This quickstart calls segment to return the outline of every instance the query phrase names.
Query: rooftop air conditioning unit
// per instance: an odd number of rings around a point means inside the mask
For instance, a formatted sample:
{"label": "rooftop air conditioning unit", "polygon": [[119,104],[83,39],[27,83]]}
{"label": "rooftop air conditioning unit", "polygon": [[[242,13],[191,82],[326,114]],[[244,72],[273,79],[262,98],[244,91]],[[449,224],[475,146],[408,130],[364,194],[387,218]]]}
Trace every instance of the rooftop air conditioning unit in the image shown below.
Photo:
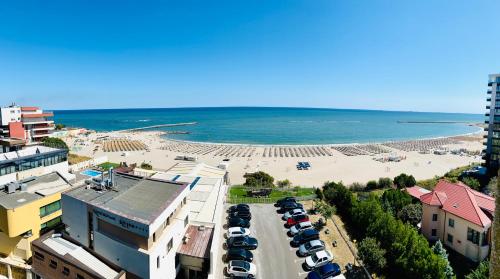
{"label": "rooftop air conditioning unit", "polygon": [[14,192],[16,191],[18,187],[18,183],[16,182],[10,182],[12,183],[8,183],[5,187],[8,194],[16,193]]}

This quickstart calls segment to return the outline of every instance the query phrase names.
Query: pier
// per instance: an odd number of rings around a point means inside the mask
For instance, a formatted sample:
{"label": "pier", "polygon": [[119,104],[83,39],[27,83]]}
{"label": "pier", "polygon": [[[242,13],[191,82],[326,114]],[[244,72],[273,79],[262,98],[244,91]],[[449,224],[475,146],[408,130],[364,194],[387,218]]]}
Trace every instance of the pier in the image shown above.
{"label": "pier", "polygon": [[129,132],[146,130],[158,128],[172,127],[185,126],[195,125],[198,123],[196,122],[185,122],[187,123],[182,123],[164,124],[154,125],[150,126],[135,128],[126,129],[117,131],[118,132]]}

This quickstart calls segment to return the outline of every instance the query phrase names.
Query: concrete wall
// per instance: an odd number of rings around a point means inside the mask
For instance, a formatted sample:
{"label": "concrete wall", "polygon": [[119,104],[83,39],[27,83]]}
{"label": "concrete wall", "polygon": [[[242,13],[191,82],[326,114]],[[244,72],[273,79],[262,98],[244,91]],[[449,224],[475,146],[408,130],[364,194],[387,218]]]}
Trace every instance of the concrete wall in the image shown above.
{"label": "concrete wall", "polygon": [[93,167],[106,162],[108,161],[108,157],[106,156],[102,156],[93,159],[82,162],[75,164],[69,166],[69,171],[73,173],[74,173],[87,168]]}
{"label": "concrete wall", "polygon": [[88,216],[87,205],[81,201],[67,195],[63,194],[61,200],[62,209],[63,213],[62,218],[63,223],[69,228],[68,232],[69,236],[83,245],[89,248],[88,229]]}

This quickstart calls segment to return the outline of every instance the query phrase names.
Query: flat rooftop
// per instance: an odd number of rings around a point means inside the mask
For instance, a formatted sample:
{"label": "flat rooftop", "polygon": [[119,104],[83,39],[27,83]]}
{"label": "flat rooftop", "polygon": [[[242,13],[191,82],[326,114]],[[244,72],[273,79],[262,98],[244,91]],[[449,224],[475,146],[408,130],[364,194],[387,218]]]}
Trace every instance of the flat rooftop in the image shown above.
{"label": "flat rooftop", "polygon": [[190,203],[190,220],[201,222],[207,222],[212,223],[216,222],[216,212],[217,208],[223,206],[221,199],[225,194],[224,179],[226,171],[219,168],[210,166],[203,163],[183,162],[175,165],[166,172],[158,172],[151,177],[153,178],[178,181],[188,183],[191,190],[188,196]]}
{"label": "flat rooftop", "polygon": [[[36,177],[30,178],[17,182],[18,186],[15,192],[9,194],[6,189],[6,185],[0,185],[0,205],[1,206],[7,209],[12,209],[20,207],[42,198],[70,189],[73,186],[65,180],[63,176],[55,171],[54,172]],[[19,188],[21,184],[26,184],[26,190],[23,191]]]}
{"label": "flat rooftop", "polygon": [[148,225],[152,223],[180,194],[184,189],[188,187],[188,183],[170,181],[151,178],[146,178],[127,174],[115,173],[113,180],[114,184],[113,188],[102,191],[82,186],[67,192],[65,194],[94,206],[132,220]]}
{"label": "flat rooftop", "polygon": [[188,228],[186,233],[187,237],[187,243],[185,242],[180,245],[177,252],[180,254],[197,258],[202,258],[209,259],[210,250],[213,234],[213,228],[203,227],[191,225]]}
{"label": "flat rooftop", "polygon": [[60,151],[60,149],[53,148],[44,146],[29,146],[22,149],[23,150],[9,152],[5,153],[0,153],[0,164],[4,162],[15,160],[26,157],[43,154],[53,152]]}
{"label": "flat rooftop", "polygon": [[98,278],[102,278],[111,279],[116,278],[120,274],[121,270],[115,270],[82,247],[64,238],[57,234],[48,233],[33,241],[33,245],[38,248],[64,259],[90,274],[94,274]]}

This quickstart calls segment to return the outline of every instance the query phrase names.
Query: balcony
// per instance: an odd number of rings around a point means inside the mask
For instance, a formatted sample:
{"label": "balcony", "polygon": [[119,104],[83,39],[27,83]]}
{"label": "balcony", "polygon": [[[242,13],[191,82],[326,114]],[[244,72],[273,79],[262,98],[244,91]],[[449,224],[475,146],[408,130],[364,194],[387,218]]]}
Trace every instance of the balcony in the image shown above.
{"label": "balcony", "polygon": [[488,86],[492,86],[492,85],[494,82],[493,81],[489,81],[488,84]]}
{"label": "balcony", "polygon": [[485,113],[485,116],[488,116],[486,117],[490,116],[490,113]]}
{"label": "balcony", "polygon": [[489,110],[491,108],[490,105],[487,105],[486,108],[487,109]]}
{"label": "balcony", "polygon": [[486,100],[487,102],[491,102],[491,98],[487,98]]}
{"label": "balcony", "polygon": [[484,124],[485,122],[485,124],[489,124],[489,120],[485,120]]}
{"label": "balcony", "polygon": [[488,89],[487,94],[491,94],[492,92],[493,91],[489,90]]}

